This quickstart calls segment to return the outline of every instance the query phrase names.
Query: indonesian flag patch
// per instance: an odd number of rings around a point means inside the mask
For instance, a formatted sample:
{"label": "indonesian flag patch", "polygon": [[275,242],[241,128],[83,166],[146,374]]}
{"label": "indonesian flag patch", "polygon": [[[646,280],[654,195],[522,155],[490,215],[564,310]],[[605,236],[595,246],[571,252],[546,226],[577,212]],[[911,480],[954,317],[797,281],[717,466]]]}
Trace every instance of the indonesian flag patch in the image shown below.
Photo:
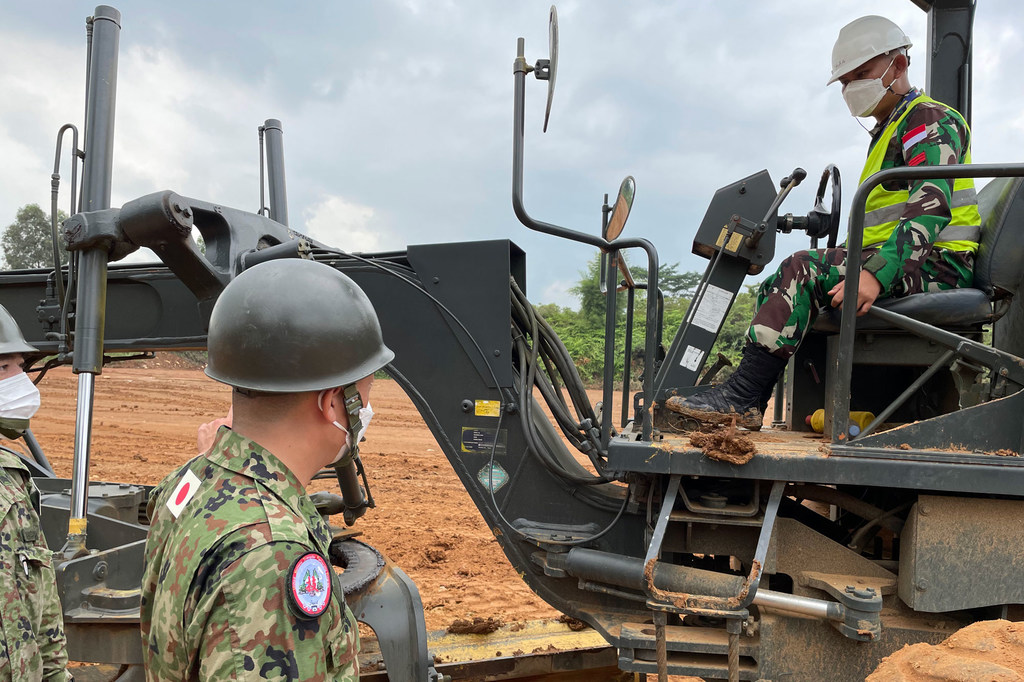
{"label": "indonesian flag patch", "polygon": [[197,492],[201,483],[200,479],[189,469],[185,473],[166,501],[166,507],[176,520],[184,508]]}
{"label": "indonesian flag patch", "polygon": [[904,153],[906,153],[912,146],[925,139],[927,132],[927,124],[922,124],[907,132],[901,139]]}
{"label": "indonesian flag patch", "polygon": [[292,565],[289,576],[289,604],[298,616],[305,619],[316,619],[326,611],[331,599],[332,587],[330,574],[331,570],[327,562],[318,552],[308,552],[298,558]]}

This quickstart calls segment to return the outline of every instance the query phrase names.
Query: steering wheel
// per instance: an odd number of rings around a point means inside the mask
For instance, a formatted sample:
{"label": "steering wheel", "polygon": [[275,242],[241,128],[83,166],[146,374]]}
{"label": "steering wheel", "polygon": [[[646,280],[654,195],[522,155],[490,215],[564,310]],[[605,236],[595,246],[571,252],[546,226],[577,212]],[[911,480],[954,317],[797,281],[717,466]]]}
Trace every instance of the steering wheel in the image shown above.
{"label": "steering wheel", "polygon": [[[808,215],[808,224],[807,233],[813,239],[812,248],[816,247],[818,238],[828,235],[827,248],[832,248],[836,246],[839,228],[841,201],[841,185],[839,169],[833,164],[829,164],[823,171],[816,194],[814,206]],[[831,211],[825,211],[823,204],[824,196],[831,179]]]}

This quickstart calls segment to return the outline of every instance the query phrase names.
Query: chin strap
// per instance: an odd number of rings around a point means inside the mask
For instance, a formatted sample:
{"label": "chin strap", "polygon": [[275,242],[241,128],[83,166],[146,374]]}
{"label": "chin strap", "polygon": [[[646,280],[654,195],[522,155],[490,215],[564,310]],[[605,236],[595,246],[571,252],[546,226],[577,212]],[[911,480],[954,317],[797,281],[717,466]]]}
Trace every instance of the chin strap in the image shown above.
{"label": "chin strap", "polygon": [[[346,525],[350,526],[365,513],[366,509],[375,506],[369,491],[368,481],[359,456],[359,442],[362,438],[363,425],[358,415],[363,405],[355,383],[344,386],[345,406],[349,432],[352,442],[347,453],[338,462],[333,464],[345,504],[344,518]],[[362,488],[358,481],[362,478]]]}

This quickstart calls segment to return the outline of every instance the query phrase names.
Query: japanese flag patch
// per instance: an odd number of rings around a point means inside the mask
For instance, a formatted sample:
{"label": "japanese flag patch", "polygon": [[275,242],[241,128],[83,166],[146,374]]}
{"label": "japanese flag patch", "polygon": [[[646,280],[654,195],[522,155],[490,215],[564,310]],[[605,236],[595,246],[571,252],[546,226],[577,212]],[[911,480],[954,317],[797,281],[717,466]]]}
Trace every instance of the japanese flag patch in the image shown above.
{"label": "japanese flag patch", "polygon": [[200,479],[189,469],[185,473],[166,501],[166,506],[176,520],[184,508],[197,492],[201,483]]}
{"label": "japanese flag patch", "polygon": [[326,611],[330,602],[332,590],[331,569],[328,563],[318,552],[307,552],[298,558],[292,565],[289,575],[289,603],[296,615],[305,619],[316,619]]}

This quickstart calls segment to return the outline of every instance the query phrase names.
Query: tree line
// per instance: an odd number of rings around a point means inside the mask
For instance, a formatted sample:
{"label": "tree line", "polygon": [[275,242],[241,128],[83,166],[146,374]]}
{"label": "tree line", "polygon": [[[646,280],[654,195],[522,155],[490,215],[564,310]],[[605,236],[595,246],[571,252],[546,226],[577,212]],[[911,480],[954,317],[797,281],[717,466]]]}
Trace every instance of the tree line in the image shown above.
{"label": "tree line", "polygon": [[[597,386],[603,381],[606,299],[601,290],[600,255],[588,262],[578,281],[570,290],[579,300],[579,308],[564,307],[551,303],[537,306],[538,311],[559,335],[578,368],[581,379],[589,386]],[[699,272],[680,272],[678,263],[662,265],[659,269],[659,285],[664,297],[663,328],[662,343],[666,351],[681,324],[702,277]],[[756,293],[753,284],[737,295],[709,357],[709,366],[720,352],[737,366],[754,309]],[[631,376],[636,383],[645,363],[643,352],[646,327],[646,291],[637,289],[635,295],[632,337]],[[626,293],[619,293],[616,314],[615,376],[621,377],[625,360]],[[646,268],[631,266],[630,271],[635,282],[645,282],[647,278]],[[730,370],[727,366],[718,377],[726,377]]]}

